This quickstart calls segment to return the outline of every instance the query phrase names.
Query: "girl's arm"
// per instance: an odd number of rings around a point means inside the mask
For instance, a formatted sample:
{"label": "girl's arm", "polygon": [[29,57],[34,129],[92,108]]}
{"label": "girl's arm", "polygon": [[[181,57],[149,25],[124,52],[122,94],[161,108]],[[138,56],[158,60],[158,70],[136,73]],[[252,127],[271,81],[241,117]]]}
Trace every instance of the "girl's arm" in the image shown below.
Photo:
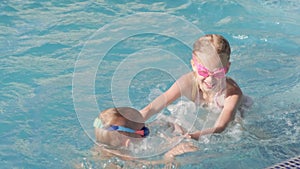
{"label": "girl's arm", "polygon": [[[225,130],[225,129],[228,124],[232,119],[234,116],[236,110],[232,108],[234,104],[234,103],[228,107],[224,107],[215,124],[213,128],[210,128],[199,131],[197,131],[193,133],[189,134],[189,136],[188,137],[193,139],[198,140],[200,136],[215,133],[220,133]],[[239,96],[232,96],[232,102],[239,102],[237,101],[239,100]]]}
{"label": "girl's arm", "polygon": [[166,92],[159,96],[155,99],[153,101],[140,111],[145,120],[149,119],[150,117],[159,112],[168,105],[174,101],[178,98],[186,93],[188,89],[188,85],[190,84],[191,74],[192,73],[188,73],[179,78]]}
{"label": "girl's arm", "polygon": [[225,130],[225,129],[228,124],[234,117],[236,111],[240,104],[242,96],[242,92],[238,86],[233,81],[229,80],[229,86],[227,89],[227,97],[226,97],[223,109],[215,123],[214,127],[212,128],[206,129],[189,134],[189,137],[194,139],[197,140],[198,140],[201,135],[203,135],[215,133],[219,133]]}

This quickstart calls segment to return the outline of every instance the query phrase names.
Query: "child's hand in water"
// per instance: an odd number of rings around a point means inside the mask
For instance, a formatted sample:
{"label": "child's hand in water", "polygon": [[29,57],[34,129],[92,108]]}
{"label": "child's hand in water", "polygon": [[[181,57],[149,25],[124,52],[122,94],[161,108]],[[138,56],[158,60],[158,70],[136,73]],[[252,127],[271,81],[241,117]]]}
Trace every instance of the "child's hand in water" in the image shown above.
{"label": "child's hand in water", "polygon": [[173,128],[173,133],[182,135],[186,133],[185,129],[183,127],[176,123],[169,123],[168,125]]}
{"label": "child's hand in water", "polygon": [[186,138],[197,140],[198,140],[201,134],[201,132],[194,132],[196,133],[191,133],[187,134]]}
{"label": "child's hand in water", "polygon": [[164,155],[164,159],[167,160],[171,160],[176,156],[189,152],[194,152],[198,150],[198,146],[197,148],[193,143],[189,142],[183,142],[177,145]]}

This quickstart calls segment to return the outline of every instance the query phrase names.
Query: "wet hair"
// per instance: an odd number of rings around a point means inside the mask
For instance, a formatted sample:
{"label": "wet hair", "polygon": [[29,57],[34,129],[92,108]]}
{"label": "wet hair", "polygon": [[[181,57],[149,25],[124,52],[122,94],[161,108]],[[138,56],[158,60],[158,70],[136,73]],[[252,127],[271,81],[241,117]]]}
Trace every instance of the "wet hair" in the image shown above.
{"label": "wet hair", "polygon": [[223,36],[216,34],[208,34],[206,35],[201,37],[194,43],[193,47],[194,49],[192,50],[201,52],[203,51],[202,47],[206,45],[202,45],[205,43],[208,41],[209,41],[211,45],[215,48],[217,53],[222,61],[222,63],[228,63],[230,59],[231,49],[229,43]]}
{"label": "wet hair", "polygon": [[[104,128],[110,126],[110,125],[121,126],[133,129],[134,130],[139,130],[145,126],[143,117],[142,116],[139,111],[135,109],[127,107],[121,107],[117,108],[110,108],[105,110],[100,113],[98,117],[101,121],[104,127]],[[111,146],[121,146],[122,144],[122,140],[117,138],[123,137],[122,136],[128,136],[128,138],[141,138],[141,136],[137,134],[119,131],[110,131],[103,129],[95,128],[95,134],[97,142],[98,142]]]}

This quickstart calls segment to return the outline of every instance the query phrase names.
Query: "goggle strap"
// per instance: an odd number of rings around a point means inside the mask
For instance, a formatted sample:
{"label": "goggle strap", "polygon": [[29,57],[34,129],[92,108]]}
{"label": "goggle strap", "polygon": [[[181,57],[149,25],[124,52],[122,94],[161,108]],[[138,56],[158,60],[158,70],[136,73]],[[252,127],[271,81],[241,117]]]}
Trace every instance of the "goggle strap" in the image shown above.
{"label": "goggle strap", "polygon": [[126,127],[120,126],[111,125],[108,129],[108,130],[113,131],[121,131],[125,132],[138,134],[144,137],[148,136],[150,132],[148,128],[147,127],[143,127],[142,130],[134,130]]}
{"label": "goggle strap", "polygon": [[135,133],[140,135],[144,136],[144,130],[139,130],[135,131]]}
{"label": "goggle strap", "polygon": [[135,133],[135,130],[125,127],[121,126],[116,126],[112,125],[107,129],[109,130],[124,131],[124,132]]}

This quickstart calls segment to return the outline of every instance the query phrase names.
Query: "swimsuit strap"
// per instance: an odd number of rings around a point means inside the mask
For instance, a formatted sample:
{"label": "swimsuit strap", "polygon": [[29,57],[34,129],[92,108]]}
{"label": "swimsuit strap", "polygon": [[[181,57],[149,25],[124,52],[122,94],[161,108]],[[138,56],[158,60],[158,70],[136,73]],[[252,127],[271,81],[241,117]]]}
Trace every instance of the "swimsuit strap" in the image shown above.
{"label": "swimsuit strap", "polygon": [[220,104],[218,100],[218,97],[222,95],[222,91],[224,90],[217,92],[214,98],[214,102],[218,107],[222,109],[224,106],[224,104]]}

